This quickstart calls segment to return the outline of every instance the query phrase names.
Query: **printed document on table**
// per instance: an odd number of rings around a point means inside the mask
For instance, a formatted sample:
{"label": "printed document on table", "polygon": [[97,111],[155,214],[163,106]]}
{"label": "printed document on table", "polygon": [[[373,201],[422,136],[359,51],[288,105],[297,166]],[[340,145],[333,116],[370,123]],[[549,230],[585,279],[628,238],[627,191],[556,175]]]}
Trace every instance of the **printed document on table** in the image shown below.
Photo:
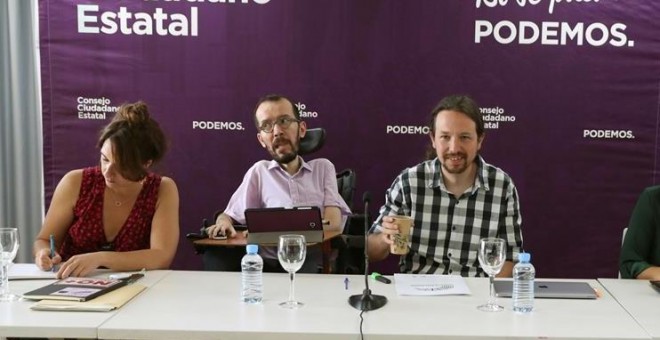
{"label": "printed document on table", "polygon": [[459,295],[470,294],[470,291],[463,277],[455,275],[439,275],[417,274],[394,274],[395,286],[398,295],[428,296],[437,295]]}
{"label": "printed document on table", "polygon": [[[8,278],[10,280],[56,280],[57,271],[44,271],[40,269],[33,263],[14,263],[9,265]],[[88,276],[92,277],[110,272],[108,269],[94,269]]]}
{"label": "printed document on table", "polygon": [[46,279],[56,279],[56,273],[51,271],[43,271],[37,267],[35,263],[17,263],[13,264],[10,264],[8,275],[8,280],[23,280]]}

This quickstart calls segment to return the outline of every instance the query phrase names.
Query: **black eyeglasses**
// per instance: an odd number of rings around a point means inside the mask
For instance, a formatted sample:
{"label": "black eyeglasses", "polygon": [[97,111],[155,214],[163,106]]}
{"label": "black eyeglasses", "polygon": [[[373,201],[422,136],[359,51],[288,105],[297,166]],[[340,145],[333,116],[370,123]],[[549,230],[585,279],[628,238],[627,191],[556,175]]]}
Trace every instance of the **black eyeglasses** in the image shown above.
{"label": "black eyeglasses", "polygon": [[288,116],[283,116],[278,118],[274,121],[263,121],[259,127],[258,129],[263,132],[268,133],[274,132],[273,131],[275,125],[279,125],[280,127],[285,129],[289,127],[292,123],[297,122],[299,122],[299,120]]}

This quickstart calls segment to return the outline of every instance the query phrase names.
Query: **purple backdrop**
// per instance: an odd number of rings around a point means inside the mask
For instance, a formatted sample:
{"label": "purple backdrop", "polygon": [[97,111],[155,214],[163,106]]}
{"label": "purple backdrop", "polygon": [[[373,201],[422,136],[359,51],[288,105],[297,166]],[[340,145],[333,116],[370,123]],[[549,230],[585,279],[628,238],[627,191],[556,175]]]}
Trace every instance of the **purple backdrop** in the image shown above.
{"label": "purple backdrop", "polygon": [[[484,109],[490,124],[481,155],[510,174],[520,193],[525,248],[531,252],[540,277],[612,277],[617,275],[621,232],[643,187],[658,183],[658,133],[660,64],[660,2],[637,0],[633,6],[612,0],[574,2],[542,1],[446,0],[391,1],[353,0],[84,1],[41,0],[40,7],[45,179],[48,203],[57,182],[68,170],[98,163],[98,151],[94,147],[99,129],[108,122],[114,113],[101,114],[126,101],[145,100],[171,140],[171,149],[158,171],[177,180],[181,197],[181,240],[174,268],[200,269],[202,262],[182,235],[200,229],[201,219],[224,207],[250,164],[269,155],[258,144],[251,114],[256,99],[267,93],[281,93],[291,97],[303,108],[309,127],[323,127],[329,132],[325,148],[312,156],[330,158],[339,170],[352,167],[357,173],[356,209],[360,210],[359,198],[366,189],[374,194],[374,214],[384,200],[384,193],[400,170],[421,161],[429,138],[424,133],[430,109],[446,94],[470,93]],[[391,261],[380,268],[394,270]]]}

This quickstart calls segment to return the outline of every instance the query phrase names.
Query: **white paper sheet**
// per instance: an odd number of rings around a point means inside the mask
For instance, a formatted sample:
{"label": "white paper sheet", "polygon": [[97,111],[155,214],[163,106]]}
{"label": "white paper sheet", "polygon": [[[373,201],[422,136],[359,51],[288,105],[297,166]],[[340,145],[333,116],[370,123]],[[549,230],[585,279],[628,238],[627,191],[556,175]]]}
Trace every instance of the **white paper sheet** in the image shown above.
{"label": "white paper sheet", "polygon": [[56,273],[49,271],[43,271],[38,268],[35,263],[16,263],[9,266],[9,280],[23,280],[46,279],[56,279]]}
{"label": "white paper sheet", "polygon": [[413,295],[420,296],[443,295],[458,295],[471,294],[463,277],[455,275],[439,275],[417,274],[394,274],[395,286],[398,295]]}

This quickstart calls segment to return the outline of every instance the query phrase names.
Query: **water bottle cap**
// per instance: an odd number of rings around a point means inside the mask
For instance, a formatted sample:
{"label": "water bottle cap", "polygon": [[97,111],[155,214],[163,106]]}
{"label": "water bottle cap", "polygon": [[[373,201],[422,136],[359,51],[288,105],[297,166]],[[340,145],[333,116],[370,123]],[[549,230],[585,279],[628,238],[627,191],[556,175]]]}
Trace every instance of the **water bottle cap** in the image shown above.
{"label": "water bottle cap", "polygon": [[518,258],[519,262],[527,263],[530,262],[531,258],[531,257],[530,253],[525,252],[521,252],[520,254],[519,252]]}
{"label": "water bottle cap", "polygon": [[256,244],[248,244],[246,247],[246,252],[249,254],[254,254],[258,253],[258,245]]}

